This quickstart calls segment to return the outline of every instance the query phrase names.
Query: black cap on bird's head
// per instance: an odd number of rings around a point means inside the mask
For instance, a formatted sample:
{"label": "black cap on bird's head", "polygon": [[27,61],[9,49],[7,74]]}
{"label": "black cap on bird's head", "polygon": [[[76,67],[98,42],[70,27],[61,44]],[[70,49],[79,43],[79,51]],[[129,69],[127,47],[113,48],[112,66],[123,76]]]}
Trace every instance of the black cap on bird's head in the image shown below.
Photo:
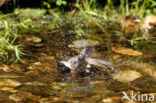
{"label": "black cap on bird's head", "polygon": [[57,63],[59,72],[62,73],[70,73],[71,71],[71,70],[68,66],[67,67],[63,61],[58,61]]}

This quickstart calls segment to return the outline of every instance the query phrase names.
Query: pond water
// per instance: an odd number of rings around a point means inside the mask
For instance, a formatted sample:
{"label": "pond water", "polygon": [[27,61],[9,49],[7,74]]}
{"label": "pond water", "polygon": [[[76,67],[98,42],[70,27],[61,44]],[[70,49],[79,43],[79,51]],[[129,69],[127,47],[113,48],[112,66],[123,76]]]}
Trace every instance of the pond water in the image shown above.
{"label": "pond water", "polygon": [[[132,47],[128,41],[123,40],[119,40],[119,38],[114,36],[98,33],[93,36],[91,35],[86,35],[75,38],[74,33],[70,33],[71,28],[68,24],[69,21],[66,21],[68,26],[60,26],[56,25],[55,31],[51,32],[47,32],[47,36],[43,35],[38,38],[39,43],[29,44],[28,38],[24,43],[30,46],[25,47],[25,52],[32,54],[22,56],[22,61],[19,63],[12,63],[8,65],[2,65],[0,69],[4,70],[0,72],[0,102],[3,103],[134,103],[138,101],[142,103],[153,102],[156,100],[156,49],[155,45],[149,44],[138,44]],[[86,45],[93,46],[95,49],[92,57],[100,59],[109,61],[113,64],[114,70],[111,70],[107,68],[95,67],[92,75],[87,74],[81,75],[69,73],[63,74],[59,73],[57,66],[57,61],[62,60],[66,60],[70,58],[79,54],[80,49],[83,45],[88,46]],[[122,101],[122,97],[126,95],[129,96],[130,100],[124,99]],[[147,98],[140,96],[147,93]],[[136,97],[132,98],[130,97],[134,94]],[[39,39],[42,39],[41,42]],[[60,18],[61,24],[62,22]]]}
{"label": "pond water", "polygon": [[[155,76],[156,71],[155,64],[155,56],[154,58],[155,53],[153,50],[147,49],[140,51],[144,53],[149,53],[138,57],[134,57],[122,55],[106,50],[104,46],[100,47],[96,47],[97,49],[94,57],[109,60],[117,70],[108,73],[109,69],[102,70],[98,70],[97,74],[91,75],[78,76],[75,74],[61,74],[57,72],[57,60],[66,59],[76,55],[76,52],[71,48],[60,46],[53,45],[49,44],[45,44],[46,46],[39,47],[35,48],[31,48],[31,51],[38,57],[34,59],[33,57],[28,58],[27,56],[25,59],[27,63],[15,64],[11,66],[16,69],[20,68],[24,69],[20,72],[16,73],[12,72],[10,73],[0,72],[1,83],[0,81],[1,90],[0,101],[4,103],[8,103],[8,102],[12,103],[16,102],[23,103],[51,103],[55,102],[62,103],[119,103],[121,102],[126,103],[130,103],[126,99],[122,101],[123,91],[130,95],[132,91],[133,92],[139,95],[138,92],[141,93],[151,94],[155,95],[156,91],[156,80]],[[153,52],[153,56],[151,53],[148,52]]]}

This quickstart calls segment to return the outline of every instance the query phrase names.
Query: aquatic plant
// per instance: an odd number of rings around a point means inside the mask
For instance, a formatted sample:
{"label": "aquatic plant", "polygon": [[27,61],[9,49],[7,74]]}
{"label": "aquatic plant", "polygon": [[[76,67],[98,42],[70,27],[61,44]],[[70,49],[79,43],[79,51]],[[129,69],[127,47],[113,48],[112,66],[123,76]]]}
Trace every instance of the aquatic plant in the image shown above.
{"label": "aquatic plant", "polygon": [[0,47],[1,53],[0,52],[1,56],[5,59],[3,60],[6,60],[10,54],[8,53],[10,52],[14,52],[18,60],[20,60],[20,55],[24,53],[21,52],[21,45],[17,45],[19,44],[15,45],[14,43],[17,37],[17,29],[15,29],[16,27],[15,28],[13,27],[14,28],[9,27],[9,25],[7,21],[5,20],[4,19],[1,23],[1,27],[0,38],[0,45],[1,43]]}

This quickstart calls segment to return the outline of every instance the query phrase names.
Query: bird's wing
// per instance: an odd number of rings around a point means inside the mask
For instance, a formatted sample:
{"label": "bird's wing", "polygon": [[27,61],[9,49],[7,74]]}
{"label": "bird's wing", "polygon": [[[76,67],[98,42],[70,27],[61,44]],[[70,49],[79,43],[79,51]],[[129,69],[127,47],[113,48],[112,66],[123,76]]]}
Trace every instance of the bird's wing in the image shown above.
{"label": "bird's wing", "polygon": [[86,58],[86,61],[89,63],[87,64],[94,65],[102,67],[106,67],[105,66],[113,70],[113,67],[111,63],[107,61],[99,59],[90,58]]}

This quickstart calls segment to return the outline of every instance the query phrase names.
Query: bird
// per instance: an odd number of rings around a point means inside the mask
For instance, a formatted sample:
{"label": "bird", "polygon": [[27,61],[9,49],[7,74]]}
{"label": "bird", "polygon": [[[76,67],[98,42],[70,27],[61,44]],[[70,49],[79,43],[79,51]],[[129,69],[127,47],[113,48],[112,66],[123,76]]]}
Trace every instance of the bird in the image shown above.
{"label": "bird", "polygon": [[79,73],[81,71],[86,71],[87,73],[88,69],[89,67],[90,69],[91,65],[93,65],[101,67],[107,67],[111,69],[112,70],[114,69],[111,63],[105,60],[93,58],[91,58],[91,56],[93,52],[93,47],[91,46],[87,46],[89,47],[85,47],[81,50],[80,54],[71,58],[66,61],[58,61],[58,68],[59,72],[64,73]]}

